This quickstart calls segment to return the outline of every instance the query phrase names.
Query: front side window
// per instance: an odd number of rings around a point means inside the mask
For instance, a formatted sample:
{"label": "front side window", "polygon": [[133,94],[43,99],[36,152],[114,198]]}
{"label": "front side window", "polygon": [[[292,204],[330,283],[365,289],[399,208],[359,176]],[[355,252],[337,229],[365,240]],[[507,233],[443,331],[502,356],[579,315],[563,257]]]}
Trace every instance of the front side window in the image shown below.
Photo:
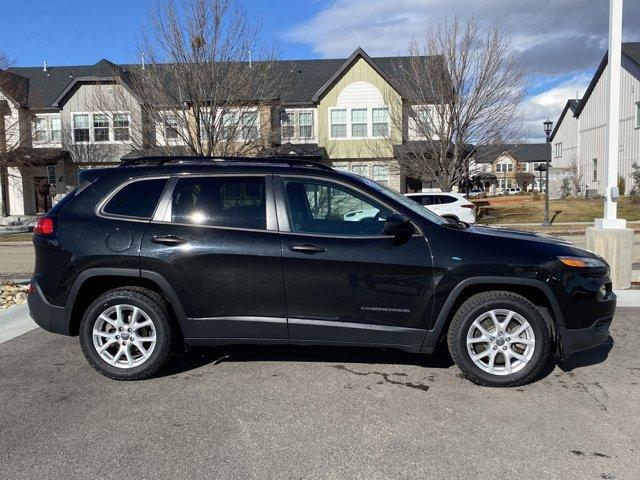
{"label": "front side window", "polygon": [[373,108],[372,111],[372,137],[386,137],[388,134],[388,120],[389,122],[388,109],[386,108]]}
{"label": "front side window", "polygon": [[109,141],[109,120],[108,115],[104,114],[94,114],[93,119],[94,141],[97,142],[105,142]]}
{"label": "front side window", "polygon": [[74,142],[90,142],[89,114],[75,114],[73,117]]}
{"label": "front side window", "polygon": [[368,197],[344,187],[335,184],[309,180],[287,180],[285,186],[292,232],[338,235],[363,236],[381,235],[384,227],[384,222],[391,211]]}
{"label": "front side window", "polygon": [[257,139],[258,135],[258,128],[257,124],[258,120],[258,114],[255,110],[254,112],[246,112],[242,113],[240,117],[241,131],[241,136],[243,140],[252,141]]}
{"label": "front side window", "polygon": [[265,179],[261,177],[201,177],[199,178],[180,178],[175,186],[172,197],[171,221],[177,223],[251,229],[266,229]]}
{"label": "front side window", "polygon": [[367,137],[367,109],[351,109],[351,136],[355,138],[362,138]]}
{"label": "front side window", "polygon": [[48,132],[47,117],[36,117],[33,123],[33,140],[36,142],[44,142],[48,140]]}
{"label": "front side window", "polygon": [[114,133],[114,141],[129,141],[130,137],[130,126],[129,115],[124,113],[117,113],[113,115]]}
{"label": "front side window", "polygon": [[103,212],[108,214],[129,217],[149,219],[152,217],[163,190],[166,183],[166,179],[151,179],[132,182],[121,189],[109,200],[103,209]]}
{"label": "front side window", "polygon": [[346,138],[347,134],[346,109],[333,109],[330,114],[331,126],[331,138]]}

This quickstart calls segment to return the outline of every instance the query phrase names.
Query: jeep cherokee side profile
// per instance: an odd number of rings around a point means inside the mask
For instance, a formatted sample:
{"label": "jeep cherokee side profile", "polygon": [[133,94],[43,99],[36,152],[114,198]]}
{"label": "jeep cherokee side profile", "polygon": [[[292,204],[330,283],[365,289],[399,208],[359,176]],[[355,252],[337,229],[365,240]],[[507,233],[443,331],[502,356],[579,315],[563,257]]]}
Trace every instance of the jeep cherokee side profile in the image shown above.
{"label": "jeep cherokee side profile", "polygon": [[[608,337],[616,303],[605,260],[567,242],[540,235],[448,222],[406,197],[365,178],[301,159],[157,157],[128,162],[119,167],[80,172],[80,185],[39,220],[34,232],[36,264],[28,298],[32,318],[44,329],[64,335],[78,335],[85,357],[97,371],[115,380],[145,379],[165,366],[175,345],[279,344],[367,345],[430,353],[441,343],[447,344],[452,357],[464,375],[480,385],[515,386],[534,380],[552,353],[561,357],[598,345]],[[355,220],[345,215],[360,210],[374,212]]]}

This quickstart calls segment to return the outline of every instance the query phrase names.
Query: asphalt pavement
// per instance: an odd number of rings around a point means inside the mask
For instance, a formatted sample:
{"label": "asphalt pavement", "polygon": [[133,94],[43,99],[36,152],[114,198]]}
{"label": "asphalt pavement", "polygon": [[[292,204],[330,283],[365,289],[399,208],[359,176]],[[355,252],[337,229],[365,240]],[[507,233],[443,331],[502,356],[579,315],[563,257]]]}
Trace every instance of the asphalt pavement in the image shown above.
{"label": "asphalt pavement", "polygon": [[505,478],[532,479],[640,479],[640,309],[618,309],[610,341],[547,371],[541,381],[521,388],[499,389],[477,387],[462,377],[447,355],[421,356],[388,350],[356,348],[233,347],[199,350],[173,359],[170,367],[155,378],[139,382],[114,382],[99,375],[85,362],[76,339],[59,336],[37,329],[0,345],[0,478],[119,478],[306,479],[482,479]]}

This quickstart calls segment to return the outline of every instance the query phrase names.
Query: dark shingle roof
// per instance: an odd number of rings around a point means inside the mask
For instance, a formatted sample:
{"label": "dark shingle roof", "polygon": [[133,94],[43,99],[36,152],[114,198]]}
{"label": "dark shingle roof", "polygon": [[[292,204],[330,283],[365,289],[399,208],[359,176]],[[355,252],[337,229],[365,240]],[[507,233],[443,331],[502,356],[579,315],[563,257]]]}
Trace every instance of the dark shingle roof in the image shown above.
{"label": "dark shingle roof", "polygon": [[512,144],[490,145],[478,145],[474,156],[477,163],[491,163],[502,153],[507,152],[519,162],[543,162],[551,158],[551,151],[550,144],[546,143],[537,143],[535,144]]}
{"label": "dark shingle roof", "polygon": [[[608,62],[608,51],[606,51],[600,63],[577,109],[574,113],[574,116],[579,117],[595,87],[606,67]],[[621,46],[622,55],[626,56],[639,65],[640,65],[640,42],[623,42]]]}
{"label": "dark shingle roof", "polygon": [[[29,94],[27,100],[27,106],[34,109],[40,109],[51,108],[62,93],[74,82],[91,77],[99,78],[113,76],[117,70],[131,70],[138,65],[116,65],[107,60],[103,59],[94,65],[60,66],[50,66],[45,73],[42,67],[12,67],[7,70],[24,78],[29,82]],[[276,68],[280,71],[280,75],[284,80],[281,85],[280,91],[275,93],[280,96],[285,104],[309,105],[313,103],[312,99],[314,95],[345,63],[346,59],[286,60],[276,62]],[[403,67],[408,67],[411,57],[376,57],[371,59],[389,79],[393,79]]]}

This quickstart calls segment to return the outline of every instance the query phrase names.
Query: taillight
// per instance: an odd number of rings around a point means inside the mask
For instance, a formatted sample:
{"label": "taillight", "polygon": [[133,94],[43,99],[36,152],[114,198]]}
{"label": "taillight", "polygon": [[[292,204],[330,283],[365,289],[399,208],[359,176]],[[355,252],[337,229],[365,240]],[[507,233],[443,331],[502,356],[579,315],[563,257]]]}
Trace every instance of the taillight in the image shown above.
{"label": "taillight", "polygon": [[40,217],[37,222],[34,228],[34,233],[42,235],[51,235],[55,232],[55,227],[53,219],[49,217]]}
{"label": "taillight", "polygon": [[474,208],[474,205],[470,203],[471,204],[465,204],[459,205],[463,208],[467,208],[472,209]]}

